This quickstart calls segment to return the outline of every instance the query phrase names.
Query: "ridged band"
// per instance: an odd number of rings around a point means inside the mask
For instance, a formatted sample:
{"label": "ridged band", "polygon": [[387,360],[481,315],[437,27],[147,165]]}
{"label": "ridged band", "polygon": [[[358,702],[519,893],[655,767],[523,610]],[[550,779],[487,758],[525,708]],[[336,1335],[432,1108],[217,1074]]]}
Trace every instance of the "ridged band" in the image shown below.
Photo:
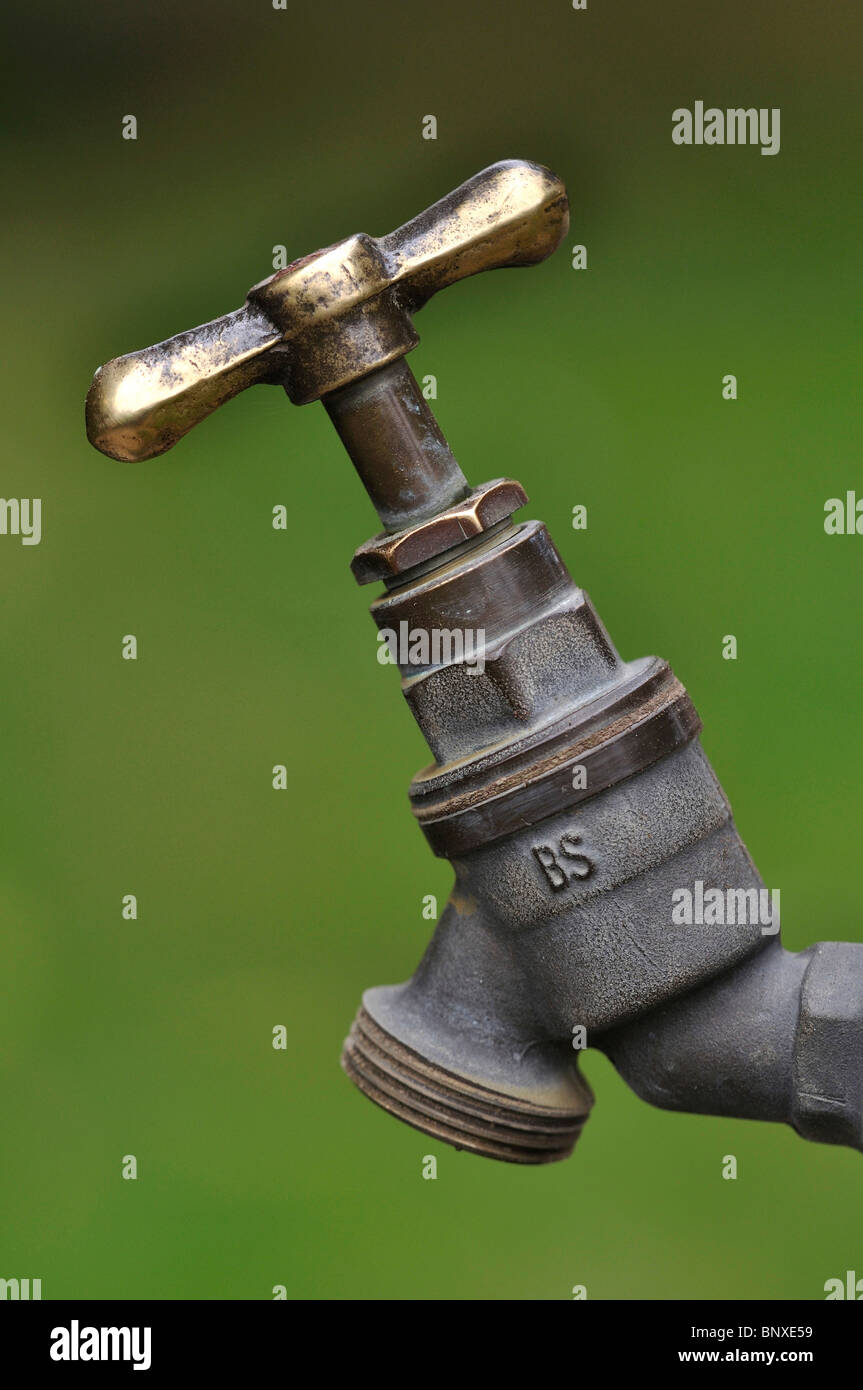
{"label": "ridged band", "polygon": [[361,1006],[344,1046],[341,1065],[354,1084],[372,1101],[411,1126],[458,1148],[491,1158],[521,1164],[540,1164],[568,1158],[589,1114],[589,1100],[579,1111],[564,1111],[535,1104],[476,1084],[422,1058],[380,1027]]}
{"label": "ridged band", "polygon": [[[488,758],[481,757],[440,770],[433,767],[415,777],[410,792],[414,813],[437,857],[455,857],[517,831],[590,798],[645,769],[698,735],[702,723],[687,693],[666,663],[653,658],[634,679],[610,690],[572,717]],[[573,768],[581,767],[584,779],[574,785]]]}

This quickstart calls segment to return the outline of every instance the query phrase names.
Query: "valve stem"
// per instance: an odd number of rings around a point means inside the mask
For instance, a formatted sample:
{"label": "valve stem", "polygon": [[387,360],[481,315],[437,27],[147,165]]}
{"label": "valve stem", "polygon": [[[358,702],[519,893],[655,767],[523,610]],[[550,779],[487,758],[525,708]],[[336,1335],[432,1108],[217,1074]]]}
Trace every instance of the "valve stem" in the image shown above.
{"label": "valve stem", "polygon": [[387,532],[398,532],[449,507],[467,497],[470,487],[418,385],[407,362],[401,358],[323,397],[324,405],[356,469]]}

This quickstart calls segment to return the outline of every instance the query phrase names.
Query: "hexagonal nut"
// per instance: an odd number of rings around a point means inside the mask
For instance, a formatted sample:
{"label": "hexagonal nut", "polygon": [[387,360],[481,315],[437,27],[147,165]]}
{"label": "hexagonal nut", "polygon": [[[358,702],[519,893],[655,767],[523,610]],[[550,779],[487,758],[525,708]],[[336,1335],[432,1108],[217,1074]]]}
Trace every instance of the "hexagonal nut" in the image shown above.
{"label": "hexagonal nut", "polygon": [[438,763],[460,759],[560,713],[608,685],[619,661],[593,606],[583,591],[575,591],[566,606],[558,606],[497,644],[484,647],[482,665],[469,670],[466,661],[452,661],[421,673],[406,676],[403,693]]}
{"label": "hexagonal nut", "polygon": [[803,1138],[863,1148],[863,944],[827,942],[813,946],[801,990],[801,1006],[795,1043],[793,1124]]}
{"label": "hexagonal nut", "polygon": [[527,502],[528,498],[520,483],[509,479],[497,479],[473,489],[461,502],[432,517],[400,532],[379,534],[358,548],[350,565],[358,583],[363,584],[400,575],[440,555],[466,540],[481,534],[506,518]]}

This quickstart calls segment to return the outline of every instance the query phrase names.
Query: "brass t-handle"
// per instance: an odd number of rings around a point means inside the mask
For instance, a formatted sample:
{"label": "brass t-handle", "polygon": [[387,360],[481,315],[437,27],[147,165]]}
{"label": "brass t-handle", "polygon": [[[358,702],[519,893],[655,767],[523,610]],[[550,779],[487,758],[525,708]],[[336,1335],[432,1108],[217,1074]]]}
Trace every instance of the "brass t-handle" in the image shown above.
{"label": "brass t-handle", "polygon": [[301,404],[326,396],[403,356],[419,342],[411,317],[438,290],[483,270],[537,264],[553,252],[569,227],[565,185],[547,169],[527,161],[507,160],[483,170],[396,231],[378,240],[361,233],[296,261],[252,288],[242,309],[143,350],[113,360],[97,371],[86,401],[87,438],[103,453],[122,461],[137,461],[163,454],[202,419],[246,387],[259,382],[282,384],[293,402]]}

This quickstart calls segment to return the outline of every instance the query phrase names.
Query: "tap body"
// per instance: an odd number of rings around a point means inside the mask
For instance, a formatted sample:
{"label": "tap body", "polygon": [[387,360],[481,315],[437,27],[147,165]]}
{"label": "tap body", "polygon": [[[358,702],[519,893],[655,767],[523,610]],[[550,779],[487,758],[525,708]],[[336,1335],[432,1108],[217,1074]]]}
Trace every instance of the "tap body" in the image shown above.
{"label": "tap body", "polygon": [[371,611],[383,631],[483,633],[483,660],[476,662],[477,642],[461,642],[470,659],[410,662],[401,648],[403,693],[436,759],[410,787],[414,811],[435,852],[451,859],[455,888],[412,980],[367,991],[343,1052],[343,1067],[363,1092],[400,1119],[468,1151],[515,1162],[540,1164],[569,1154],[594,1100],[577,1064],[584,1045],[602,1050],[639,1096],[663,1108],[788,1122],[806,1137],[860,1148],[863,1143],[863,945],[823,943],[795,955],[782,948],[776,896],[769,894],[735,826],[731,809],[699,741],[700,722],[683,687],[660,659],[622,662],[587,595],[572,581],[544,525],[508,519],[408,573],[396,576]]}

